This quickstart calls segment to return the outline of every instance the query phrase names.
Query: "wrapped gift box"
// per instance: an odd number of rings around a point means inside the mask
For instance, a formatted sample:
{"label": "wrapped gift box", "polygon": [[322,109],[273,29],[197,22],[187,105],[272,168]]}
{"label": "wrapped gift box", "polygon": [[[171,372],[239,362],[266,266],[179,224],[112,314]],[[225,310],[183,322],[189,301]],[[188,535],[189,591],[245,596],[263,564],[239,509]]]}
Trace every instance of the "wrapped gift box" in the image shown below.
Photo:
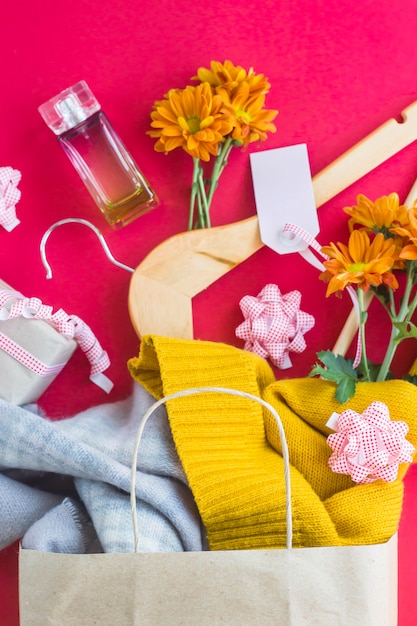
{"label": "wrapped gift box", "polygon": [[[23,317],[18,317],[11,319],[0,319],[0,398],[14,404],[19,405],[35,402],[53,381],[68,361],[77,347],[76,340],[68,338],[58,332],[50,322],[38,319],[30,319]],[[0,290],[14,291],[5,283],[0,280]],[[3,307],[9,308],[16,299],[11,297]]]}

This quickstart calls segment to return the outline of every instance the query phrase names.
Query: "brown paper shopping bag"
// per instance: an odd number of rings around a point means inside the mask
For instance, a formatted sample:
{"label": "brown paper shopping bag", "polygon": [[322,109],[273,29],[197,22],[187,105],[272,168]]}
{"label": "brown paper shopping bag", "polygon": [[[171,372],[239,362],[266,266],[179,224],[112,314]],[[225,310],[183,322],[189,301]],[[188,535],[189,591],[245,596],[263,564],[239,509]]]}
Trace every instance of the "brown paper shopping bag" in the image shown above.
{"label": "brown paper shopping bag", "polygon": [[[181,395],[212,391],[242,396],[260,403],[272,413],[281,436],[287,492],[287,548],[272,550],[247,550],[182,553],[140,553],[140,529],[136,528],[136,510],[132,505],[132,517],[137,552],[133,554],[64,555],[25,550],[20,550],[19,565],[20,616],[22,626],[62,625],[67,626],[111,625],[172,626],[220,625],[241,626],[323,626],[329,624],[333,626],[395,626],[397,622],[397,543],[395,535],[388,543],[363,546],[292,548],[291,496],[288,451],[280,418],[273,407],[256,396],[235,390],[218,388],[189,389],[167,396],[154,404],[143,417],[136,440],[132,468],[136,468],[136,461],[141,435],[148,419],[160,404]],[[136,472],[132,469],[131,494],[135,493]]]}

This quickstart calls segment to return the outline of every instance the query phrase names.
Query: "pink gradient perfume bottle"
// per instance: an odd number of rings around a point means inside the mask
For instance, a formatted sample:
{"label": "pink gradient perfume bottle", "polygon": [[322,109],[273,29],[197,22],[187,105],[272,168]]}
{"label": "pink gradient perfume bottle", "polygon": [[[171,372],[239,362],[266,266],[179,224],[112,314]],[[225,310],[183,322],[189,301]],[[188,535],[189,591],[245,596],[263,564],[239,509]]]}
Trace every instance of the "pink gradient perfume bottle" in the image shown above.
{"label": "pink gradient perfume bottle", "polygon": [[48,126],[57,135],[58,140],[92,196],[108,223],[117,228],[123,226],[156,206],[159,203],[155,193],[146,180],[114,129],[85,81],[81,81],[62,92],[39,107],[39,112]]}

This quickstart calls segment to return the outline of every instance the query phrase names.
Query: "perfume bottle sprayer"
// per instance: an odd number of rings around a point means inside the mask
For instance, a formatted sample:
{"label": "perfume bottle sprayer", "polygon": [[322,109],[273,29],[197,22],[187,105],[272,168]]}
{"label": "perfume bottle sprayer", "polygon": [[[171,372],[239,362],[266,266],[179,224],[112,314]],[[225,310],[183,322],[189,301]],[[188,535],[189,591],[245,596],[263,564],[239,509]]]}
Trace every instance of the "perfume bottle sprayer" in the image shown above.
{"label": "perfume bottle sprayer", "polygon": [[108,223],[117,228],[123,226],[154,207],[158,204],[158,199],[131,156],[114,130],[105,114],[85,81],[81,81],[62,92],[39,107],[39,112],[48,126],[57,135],[58,140],[92,196]]}

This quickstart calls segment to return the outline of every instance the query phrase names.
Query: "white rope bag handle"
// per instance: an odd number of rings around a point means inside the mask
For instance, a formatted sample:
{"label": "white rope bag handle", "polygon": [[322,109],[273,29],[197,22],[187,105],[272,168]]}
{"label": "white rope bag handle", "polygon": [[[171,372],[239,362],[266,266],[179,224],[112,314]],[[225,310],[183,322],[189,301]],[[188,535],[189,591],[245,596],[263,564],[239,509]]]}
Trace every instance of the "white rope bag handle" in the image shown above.
{"label": "white rope bag handle", "polygon": [[283,426],[280,418],[273,406],[256,396],[239,390],[219,387],[201,387],[182,390],[164,397],[157,401],[147,410],[142,419],[136,434],[131,470],[130,495],[130,500],[134,533],[135,553],[139,553],[139,539],[136,504],[136,480],[137,462],[140,443],[145,426],[148,420],[157,408],[161,405],[170,400],[181,397],[203,393],[221,393],[238,396],[257,402],[266,408],[273,416],[276,422],[278,428],[282,449],[282,454],[284,462],[284,475],[286,494],[286,549],[292,549],[292,519],[291,496],[290,469],[288,447]]}

